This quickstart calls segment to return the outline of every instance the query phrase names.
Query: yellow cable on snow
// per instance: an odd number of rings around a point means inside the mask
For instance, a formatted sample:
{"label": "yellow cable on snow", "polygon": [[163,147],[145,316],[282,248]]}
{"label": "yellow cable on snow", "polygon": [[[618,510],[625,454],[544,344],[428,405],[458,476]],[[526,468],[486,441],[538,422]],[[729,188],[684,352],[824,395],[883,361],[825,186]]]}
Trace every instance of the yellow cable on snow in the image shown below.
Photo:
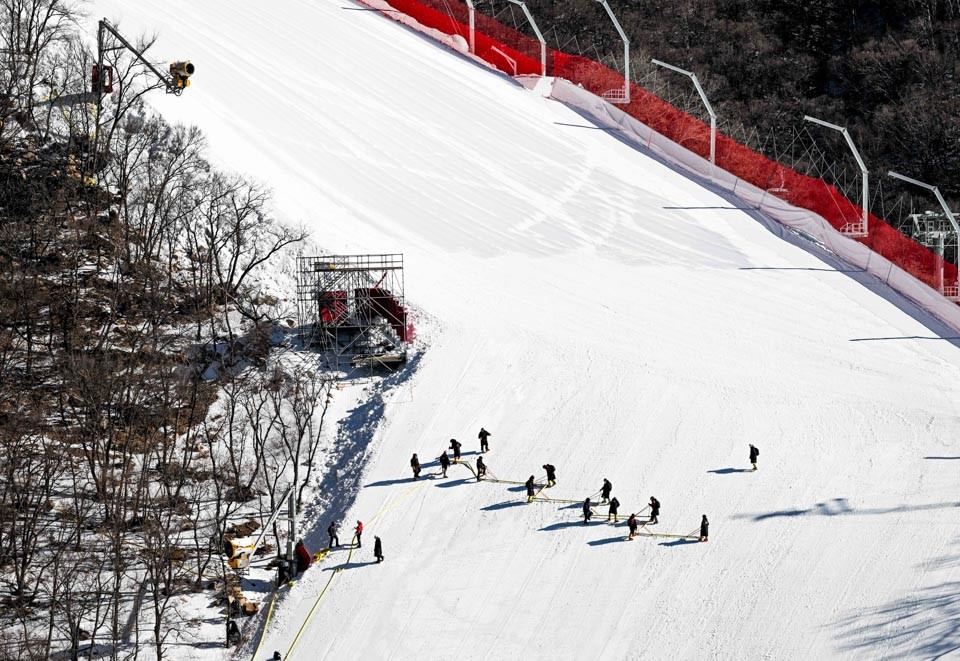
{"label": "yellow cable on snow", "polygon": [[[354,547],[352,541],[345,565],[335,569],[321,591],[299,629],[284,658],[289,658],[296,645],[307,627],[320,603],[323,599],[337,574],[343,571],[344,567],[350,563]],[[419,484],[413,486],[409,490],[381,509],[368,520],[371,523],[403,501],[427,483],[426,479]],[[269,610],[262,634],[251,661],[256,661],[256,656],[265,637],[270,619],[279,590],[275,594]],[[637,536],[685,538],[698,538],[694,535],[680,535],[661,533],[644,533],[638,531]],[[519,482],[489,478],[484,481],[513,484],[526,484],[523,482]],[[477,473],[469,462],[454,462],[452,463],[465,465],[476,478]],[[551,501],[560,499],[537,498],[537,500]],[[648,506],[639,511],[641,512],[650,507]],[[356,541],[356,534],[352,540]]]}
{"label": "yellow cable on snow", "polygon": [[272,615],[280,590],[279,588],[275,591],[271,601],[261,635],[251,658],[252,661],[256,659],[264,639],[266,631],[272,617]]}
{"label": "yellow cable on snow", "polygon": [[[288,649],[285,658],[289,658],[293,650],[309,623],[316,609],[324,597],[334,578],[338,574],[343,571],[343,567],[340,567],[335,570],[322,590],[297,633],[296,637]],[[404,500],[410,495],[429,482],[425,480],[419,484],[414,486],[405,493],[380,510],[368,520],[371,523]],[[352,544],[345,564],[349,564],[354,548]],[[265,637],[266,629],[264,629],[264,633],[261,639]]]}

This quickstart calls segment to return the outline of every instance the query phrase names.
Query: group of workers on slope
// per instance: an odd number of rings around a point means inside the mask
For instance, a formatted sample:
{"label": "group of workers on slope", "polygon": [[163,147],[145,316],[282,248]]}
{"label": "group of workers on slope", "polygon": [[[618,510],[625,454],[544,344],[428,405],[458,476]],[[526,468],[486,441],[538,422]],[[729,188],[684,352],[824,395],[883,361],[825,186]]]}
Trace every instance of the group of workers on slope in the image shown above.
{"label": "group of workers on slope", "polygon": [[[611,498],[612,484],[606,477],[600,491],[602,504],[608,504],[607,522],[613,519],[614,523],[618,523],[620,502],[616,497]],[[643,526],[657,524],[661,505],[657,497],[651,496],[648,505],[651,514]],[[543,489],[557,485],[556,467],[548,463],[542,466],[546,474],[546,483]],[[528,502],[532,502],[538,493],[535,475],[530,475],[525,484]],[[590,496],[584,500],[582,511],[585,526],[589,522],[594,514]],[[637,519],[637,513],[631,513],[628,519],[628,525],[630,532],[628,539],[633,539],[637,533],[640,525]],[[709,520],[704,513],[700,526],[699,542],[707,542],[709,535]],[[489,451],[488,436],[493,435],[482,427],[479,436],[481,448],[480,454]],[[478,456],[476,475],[478,482],[487,474],[487,467],[482,456]],[[752,466],[752,470],[756,471],[759,451],[755,445],[749,444],[749,459]],[[446,450],[439,457],[443,477],[447,477],[447,471],[451,462]],[[452,438],[450,447],[453,451],[454,462],[460,462],[461,443]],[[418,479],[421,469],[418,457],[414,452],[411,461],[414,479]]]}
{"label": "group of workers on slope", "polygon": [[[462,444],[455,439],[450,439],[450,444],[449,449],[452,450],[452,459],[445,448],[443,452],[438,458],[441,469],[441,474],[443,478],[447,477],[447,471],[452,463],[458,463],[461,459],[461,452]],[[480,441],[480,455],[489,451],[489,438],[492,434],[483,428],[481,428],[478,437]],[[410,463],[414,481],[418,479],[422,469],[417,453],[413,453]],[[477,463],[477,480],[480,481],[487,472],[487,467],[483,461],[482,456],[478,456]]]}
{"label": "group of workers on slope", "polygon": [[[605,477],[600,491],[601,499],[600,504],[608,505],[607,521],[619,522],[619,513],[620,501],[615,497],[611,497],[613,484]],[[303,572],[311,565],[312,557],[301,540],[296,544],[297,573]],[[648,505],[650,516],[643,526],[657,524],[661,505],[657,497],[651,496]],[[338,534],[340,523],[334,519],[327,528],[330,549],[340,545]],[[557,484],[556,467],[548,463],[542,466],[546,474],[546,484],[543,488],[553,487]],[[531,475],[525,483],[528,502],[532,502],[538,492],[535,475]],[[637,513],[631,513],[627,522],[629,530],[628,539],[633,539],[641,526],[637,518]],[[483,427],[478,434],[481,455],[489,450],[489,438],[492,434]],[[584,499],[582,511],[585,525],[589,523],[594,513],[591,497]],[[709,522],[705,513],[701,519],[699,541],[708,542]],[[487,467],[482,456],[478,456],[476,464],[477,481],[483,480],[487,473]],[[759,448],[749,443],[749,460],[755,472],[758,468]],[[453,462],[460,462],[462,444],[455,439],[451,439],[449,448],[453,453]],[[451,460],[445,449],[439,458],[442,476],[446,477]],[[383,562],[382,543],[379,537],[374,537],[374,557],[378,563]],[[421,467],[417,454],[415,452],[410,461],[414,480],[419,478]],[[356,548],[362,548],[363,523],[358,520],[354,531],[356,542]]]}
{"label": "group of workers on slope", "polygon": [[[313,557],[307,549],[302,539],[296,543],[295,549],[297,574],[304,572],[312,565]],[[338,520],[332,520],[327,529],[329,538],[328,551],[340,546],[340,541],[338,535],[340,524]],[[355,548],[362,548],[363,523],[359,519],[354,529]],[[382,543],[379,537],[374,536],[374,558],[379,563],[383,561]],[[279,585],[287,581],[286,573],[281,571],[278,581]],[[282,564],[281,570],[285,568]]]}
{"label": "group of workers on slope", "polygon": [[[302,540],[298,540],[295,550],[297,559],[296,573],[301,573],[310,567],[312,560],[312,556],[306,548]],[[341,545],[338,535],[340,524],[335,518],[329,525],[327,529],[329,539],[328,548],[332,549]],[[378,564],[384,560],[381,537],[374,536],[374,556]],[[356,543],[355,548],[362,548],[363,523],[358,520],[354,532]],[[491,434],[482,427],[479,436],[482,453],[489,450],[488,438]],[[451,448],[453,452],[453,462],[459,462],[461,455],[461,444],[454,439],[451,439]],[[451,462],[445,450],[439,459],[444,478]],[[419,477],[421,466],[415,453],[410,461],[415,480]],[[478,457],[477,468],[479,481],[486,473],[486,467],[482,461],[482,457]],[[281,582],[285,582],[285,577],[281,577]]]}
{"label": "group of workers on slope", "polygon": [[[640,525],[636,513],[631,513],[627,521],[629,532],[628,539],[633,540],[641,526],[657,524],[661,505],[656,497],[651,496],[648,505],[650,515],[647,521]],[[613,484],[605,477],[600,491],[601,499],[600,504],[608,505],[607,521],[613,520],[615,524],[619,522],[619,500],[615,497],[611,497]],[[312,559],[302,540],[298,540],[295,549],[297,560],[296,573],[301,573],[310,567]],[[338,534],[340,522],[333,520],[328,527],[329,549],[340,545]],[[549,463],[542,466],[546,473],[547,482],[544,488],[555,486],[557,482],[556,475],[556,467]],[[488,437],[493,435],[482,427],[478,435],[480,442],[480,454],[490,451]],[[759,448],[749,443],[749,459],[753,471],[758,470]],[[699,541],[706,542],[709,536],[709,522],[705,513],[700,523]],[[594,513],[591,498],[587,497],[583,504],[584,525],[588,524]],[[531,475],[525,483],[529,503],[537,494],[535,477]],[[462,444],[452,438],[450,448],[453,452],[453,462],[460,462]],[[410,461],[414,481],[418,478],[422,468],[415,452]],[[477,480],[480,481],[488,472],[482,456],[477,457]],[[382,543],[379,537],[375,536],[374,553],[377,563],[383,562]],[[363,523],[358,520],[354,531],[357,549],[362,547]],[[439,459],[444,478],[451,461],[445,450]],[[274,660],[280,658],[279,653],[275,652]]]}

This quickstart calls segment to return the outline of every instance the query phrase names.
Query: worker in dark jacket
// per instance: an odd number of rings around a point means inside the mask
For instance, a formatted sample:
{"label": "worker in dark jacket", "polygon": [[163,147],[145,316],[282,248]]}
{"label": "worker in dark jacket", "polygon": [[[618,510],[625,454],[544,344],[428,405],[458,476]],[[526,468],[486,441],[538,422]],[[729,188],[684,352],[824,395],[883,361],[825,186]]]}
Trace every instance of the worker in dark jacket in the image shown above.
{"label": "worker in dark jacket", "polygon": [[477,473],[477,481],[481,481],[486,473],[487,467],[483,460],[482,456],[478,456],[476,465]]}
{"label": "worker in dark jacket", "polygon": [[705,513],[702,517],[700,528],[700,535],[699,542],[708,542],[709,522]]}
{"label": "worker in dark jacket", "polygon": [[535,494],[535,479],[532,474],[528,479],[525,484],[526,490],[527,490],[528,502],[532,502],[532,500]]}
{"label": "worker in dark jacket", "polygon": [[242,635],[238,625],[237,624],[235,619],[229,618],[226,623],[227,637],[227,646],[234,646],[239,645],[242,640]]}
{"label": "worker in dark jacket", "polygon": [[589,497],[584,500],[583,506],[583,510],[584,524],[587,525],[592,516],[593,512],[592,513],[591,501]]}
{"label": "worker in dark jacket", "polygon": [[546,464],[541,467],[546,471],[547,483],[546,487],[553,487],[556,483],[556,473],[555,475],[556,468],[550,464]]}
{"label": "worker in dark jacket", "polygon": [[758,460],[759,452],[758,448],[751,444],[750,445],[749,458],[753,468],[752,468],[755,472],[757,469],[757,464]]}
{"label": "worker in dark jacket", "polygon": [[480,441],[480,451],[481,453],[489,451],[488,437],[492,434],[483,428],[481,428],[478,437]]}
{"label": "worker in dark jacket", "polygon": [[374,549],[374,554],[376,559],[378,563],[382,562],[384,558],[382,551],[382,545],[381,541],[379,537],[375,536]]}
{"label": "worker in dark jacket", "polygon": [[441,466],[442,472],[442,477],[447,477],[447,471],[450,465],[450,460],[445,450],[442,455],[438,458]]}
{"label": "worker in dark jacket", "polygon": [[612,490],[612,483],[605,478],[601,489],[601,496],[602,498],[601,503],[607,503],[610,497],[610,494]]}
{"label": "worker in dark jacket", "polygon": [[656,498],[651,496],[649,505],[651,512],[650,518],[648,523],[653,524],[658,524],[658,517],[660,510],[660,502]]}
{"label": "worker in dark jacket", "polygon": [[290,565],[286,560],[280,563],[278,567],[277,584],[277,588],[281,588],[283,584],[288,582],[291,580],[290,571]]}
{"label": "worker in dark jacket", "polygon": [[329,542],[329,548],[332,549],[340,544],[338,536],[339,523],[334,519],[330,524],[328,528]]}
{"label": "worker in dark jacket", "polygon": [[459,462],[461,455],[461,446],[462,444],[454,439],[450,439],[450,447],[453,451],[453,462]]}
{"label": "worker in dark jacket", "polygon": [[307,570],[311,566],[312,556],[306,548],[302,540],[298,540],[295,547],[295,552],[297,560],[297,572],[301,573]]}
{"label": "worker in dark jacket", "polygon": [[638,521],[635,513],[631,513],[631,514],[628,520],[629,536],[627,538],[632,540],[635,535],[636,535],[638,527]]}
{"label": "worker in dark jacket", "polygon": [[411,459],[410,464],[413,472],[414,480],[418,479],[419,475],[421,471],[421,467],[416,453],[414,453]]}
{"label": "worker in dark jacket", "polygon": [[618,500],[614,496],[609,502],[609,508],[607,521],[609,521],[612,515],[616,524],[618,521],[618,509],[620,504]]}

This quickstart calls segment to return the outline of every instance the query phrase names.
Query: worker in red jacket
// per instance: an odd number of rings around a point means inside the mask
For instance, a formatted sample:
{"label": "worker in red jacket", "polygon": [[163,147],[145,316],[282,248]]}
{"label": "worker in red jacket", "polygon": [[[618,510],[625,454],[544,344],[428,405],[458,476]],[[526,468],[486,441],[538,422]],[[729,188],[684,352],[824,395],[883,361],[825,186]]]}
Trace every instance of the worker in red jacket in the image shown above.
{"label": "worker in red jacket", "polygon": [[355,529],[355,536],[357,545],[357,549],[362,547],[361,541],[361,537],[363,530],[363,526],[362,522],[358,520]]}
{"label": "worker in red jacket", "polygon": [[296,544],[295,548],[295,552],[297,560],[297,572],[301,573],[307,570],[311,566],[312,560],[312,556],[306,548],[303,541],[299,540]]}

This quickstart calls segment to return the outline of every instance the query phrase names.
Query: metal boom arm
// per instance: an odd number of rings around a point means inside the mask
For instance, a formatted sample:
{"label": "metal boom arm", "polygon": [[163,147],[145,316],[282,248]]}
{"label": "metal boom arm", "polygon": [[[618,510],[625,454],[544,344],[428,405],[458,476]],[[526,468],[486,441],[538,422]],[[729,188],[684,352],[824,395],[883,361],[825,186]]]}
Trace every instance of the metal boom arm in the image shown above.
{"label": "metal boom arm", "polygon": [[[99,20],[98,41],[98,71],[103,72],[104,32],[108,32],[112,35],[128,50],[136,56],[136,58],[162,81],[168,93],[181,94],[184,89],[177,87],[172,77],[168,76],[161,71],[153,64],[144,57],[143,53],[126,40],[106,19]],[[102,95],[99,89],[97,91],[98,98]]]}

